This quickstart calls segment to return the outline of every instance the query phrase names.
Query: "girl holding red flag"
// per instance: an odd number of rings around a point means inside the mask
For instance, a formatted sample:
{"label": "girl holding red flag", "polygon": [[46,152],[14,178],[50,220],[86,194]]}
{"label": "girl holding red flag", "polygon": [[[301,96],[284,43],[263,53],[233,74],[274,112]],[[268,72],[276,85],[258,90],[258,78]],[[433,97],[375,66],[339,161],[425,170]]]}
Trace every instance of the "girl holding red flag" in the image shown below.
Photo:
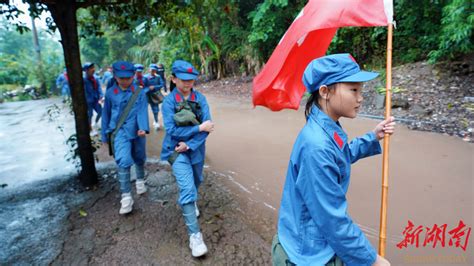
{"label": "girl holding red flag", "polygon": [[273,265],[377,265],[391,265],[388,261],[377,254],[363,233],[347,213],[347,204],[346,195],[349,185],[351,164],[360,159],[382,153],[379,141],[387,134],[393,134],[395,123],[393,117],[380,123],[370,132],[349,142],[347,136],[339,122],[340,117],[355,118],[363,100],[361,92],[363,82],[376,78],[378,73],[362,71],[357,63],[350,54],[334,54],[315,59],[306,68],[303,75],[303,83],[311,95],[306,105],[305,115],[307,120],[306,124],[296,139],[290,159],[282,197],[278,223],[278,232],[273,241],[272,248]]}

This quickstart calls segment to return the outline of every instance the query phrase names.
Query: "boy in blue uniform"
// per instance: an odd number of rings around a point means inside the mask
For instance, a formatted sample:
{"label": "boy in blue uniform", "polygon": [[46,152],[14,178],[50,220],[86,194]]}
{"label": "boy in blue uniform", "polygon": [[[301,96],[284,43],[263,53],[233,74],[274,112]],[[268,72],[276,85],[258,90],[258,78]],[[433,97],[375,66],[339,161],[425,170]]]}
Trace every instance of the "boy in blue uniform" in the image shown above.
{"label": "boy in blue uniform", "polygon": [[135,71],[135,75],[134,79],[135,83],[143,88],[146,88],[148,85],[148,83],[146,78],[143,74],[144,67],[140,64],[135,64],[134,67]]}
{"label": "boy in blue uniform", "polygon": [[361,231],[348,214],[346,195],[349,183],[351,164],[358,160],[381,152],[379,141],[386,134],[393,134],[394,128],[393,117],[378,124],[373,131],[347,142],[347,136],[338,121],[340,117],[355,118],[363,100],[361,92],[363,82],[374,79],[379,73],[361,71],[359,66],[349,54],[335,54],[313,60],[307,67],[303,76],[303,83],[311,94],[306,106],[306,124],[296,139],[290,159],[279,213],[278,232],[274,239],[272,246],[273,265],[342,265],[342,261],[346,265],[390,265],[388,261],[379,256]]}
{"label": "boy in blue uniform", "polygon": [[93,135],[97,133],[93,130],[92,119],[94,109],[97,114],[95,121],[96,125],[101,118],[102,112],[103,94],[101,86],[98,78],[94,75],[95,71],[95,67],[94,63],[85,63],[83,66],[83,70],[85,73],[83,79],[85,91],[88,110],[88,119],[91,130]]}
{"label": "boy in blue uniform", "polygon": [[[130,168],[134,163],[137,175],[136,188],[137,194],[142,194],[147,191],[144,179],[144,164],[146,160],[146,140],[145,136],[149,131],[147,104],[146,95],[144,90],[138,88],[133,82],[134,72],[134,68],[133,64],[123,61],[118,61],[113,64],[114,78],[116,79],[116,83],[106,91],[105,101],[102,122],[102,141],[107,144],[111,133],[115,134],[113,145],[114,157],[118,167],[118,176],[120,184],[121,198],[121,203],[120,214],[126,214],[132,212],[133,200],[131,193]],[[135,93],[139,93],[128,114],[122,118],[125,109]]]}
{"label": "boy in blue uniform", "polygon": [[56,86],[60,91],[61,89],[61,96],[62,96],[64,101],[68,99],[70,99],[71,94],[70,93],[69,82],[67,72],[65,68],[63,72],[57,77],[56,82]]}
{"label": "boy in blue uniform", "polygon": [[107,88],[107,85],[111,79],[113,79],[112,67],[109,66],[105,72],[104,72],[101,80],[101,84]]}
{"label": "boy in blue uniform", "polygon": [[[161,154],[161,159],[170,161],[172,167],[172,171],[176,179],[179,189],[179,197],[178,202],[182,209],[183,215],[190,238],[190,248],[194,257],[198,257],[207,253],[207,247],[204,243],[197,218],[200,212],[197,208],[198,190],[200,184],[203,180],[203,169],[205,154],[205,142],[208,134],[214,130],[214,124],[210,121],[211,118],[207,101],[204,95],[194,90],[193,86],[199,72],[188,62],[181,60],[177,60],[172,64],[173,81],[176,85],[176,89],[171,92],[164,100],[162,107],[164,125],[166,132],[163,142]],[[178,113],[183,114],[185,109],[193,111],[186,114],[191,115],[194,121],[189,125],[185,125],[179,126],[178,123],[185,123],[178,119]]]}
{"label": "boy in blue uniform", "polygon": [[[157,75],[158,70],[159,70],[157,65],[156,64],[152,64],[149,66],[150,74],[146,75],[147,85],[148,85],[147,90],[147,94],[150,94],[158,90],[160,90],[164,87],[164,83],[162,79],[159,75]],[[159,112],[159,104],[158,102],[154,102],[150,96],[149,95],[148,100],[149,104],[152,110],[152,111],[154,118],[153,126],[155,130],[159,130],[160,129],[159,118],[158,116]]]}

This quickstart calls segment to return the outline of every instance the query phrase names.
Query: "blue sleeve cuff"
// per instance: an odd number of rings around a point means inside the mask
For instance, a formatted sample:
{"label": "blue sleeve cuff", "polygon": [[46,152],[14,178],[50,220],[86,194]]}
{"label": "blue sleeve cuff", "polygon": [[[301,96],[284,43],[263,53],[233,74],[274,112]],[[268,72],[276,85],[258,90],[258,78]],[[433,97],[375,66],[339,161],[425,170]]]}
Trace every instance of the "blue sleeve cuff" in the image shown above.
{"label": "blue sleeve cuff", "polygon": [[369,140],[373,143],[372,147],[373,146],[375,154],[380,154],[382,152],[382,148],[381,147],[380,142],[377,138],[375,132],[371,131],[367,134],[369,136]]}

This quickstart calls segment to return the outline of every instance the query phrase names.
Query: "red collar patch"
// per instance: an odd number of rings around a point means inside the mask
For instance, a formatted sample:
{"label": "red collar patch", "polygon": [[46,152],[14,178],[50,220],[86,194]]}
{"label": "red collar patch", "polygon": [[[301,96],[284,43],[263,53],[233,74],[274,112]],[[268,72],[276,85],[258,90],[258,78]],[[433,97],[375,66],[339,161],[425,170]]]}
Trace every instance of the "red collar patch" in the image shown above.
{"label": "red collar patch", "polygon": [[177,102],[181,102],[182,101],[181,96],[177,93],[176,92],[175,98]]}
{"label": "red collar patch", "polygon": [[341,150],[344,144],[343,141],[339,135],[338,136],[337,132],[334,132],[334,136],[333,136],[336,142],[340,148]]}
{"label": "red collar patch", "polygon": [[[178,103],[183,101],[183,100],[180,94],[178,93],[176,93],[175,96],[176,103],[177,101]],[[191,90],[190,100],[192,101],[196,101],[196,96],[194,92],[192,91]]]}

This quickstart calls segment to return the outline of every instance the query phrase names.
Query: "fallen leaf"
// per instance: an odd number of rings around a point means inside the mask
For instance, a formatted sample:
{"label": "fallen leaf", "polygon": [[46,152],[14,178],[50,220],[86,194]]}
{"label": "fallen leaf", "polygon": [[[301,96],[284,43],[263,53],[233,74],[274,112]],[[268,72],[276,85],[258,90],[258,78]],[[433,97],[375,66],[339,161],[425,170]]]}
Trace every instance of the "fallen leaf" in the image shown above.
{"label": "fallen leaf", "polygon": [[88,215],[86,211],[81,208],[79,211],[79,215],[82,217],[86,217]]}

